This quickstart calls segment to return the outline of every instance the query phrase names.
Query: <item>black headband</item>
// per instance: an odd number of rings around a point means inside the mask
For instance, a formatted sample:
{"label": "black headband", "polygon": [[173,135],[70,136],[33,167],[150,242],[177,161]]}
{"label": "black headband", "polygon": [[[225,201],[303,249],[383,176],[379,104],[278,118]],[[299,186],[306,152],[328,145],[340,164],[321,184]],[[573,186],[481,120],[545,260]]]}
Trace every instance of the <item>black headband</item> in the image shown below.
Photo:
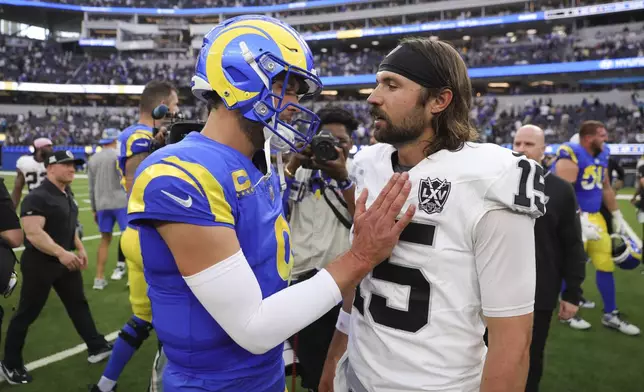
{"label": "black headband", "polygon": [[403,76],[419,84],[424,87],[431,88],[432,84],[429,64],[426,58],[415,50],[409,45],[402,45],[398,46],[386,56],[380,65],[378,71],[389,71]]}

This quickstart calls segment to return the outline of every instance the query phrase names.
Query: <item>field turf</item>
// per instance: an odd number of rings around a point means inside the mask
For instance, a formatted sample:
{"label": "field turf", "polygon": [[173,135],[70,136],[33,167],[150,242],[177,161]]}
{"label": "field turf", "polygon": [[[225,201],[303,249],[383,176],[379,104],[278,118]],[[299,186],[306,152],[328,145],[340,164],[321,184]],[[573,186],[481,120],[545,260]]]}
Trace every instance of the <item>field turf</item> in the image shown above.
{"label": "field turf", "polygon": [[[601,300],[595,285],[594,267],[588,265],[584,290],[587,298],[597,303],[596,309],[583,309],[581,315],[594,326],[588,331],[575,331],[553,319],[546,352],[546,365],[541,390],[545,392],[611,392],[644,391],[644,336],[630,337],[605,328],[601,324]],[[52,291],[46,306],[39,318],[30,328],[23,356],[27,363],[57,354],[83,343],[74,328],[56,294]],[[24,386],[10,386],[3,382],[0,386],[0,391],[19,390],[23,392],[58,392],[87,391],[87,385],[98,380],[106,362],[92,365],[87,362],[85,350],[70,357],[50,363],[31,372],[34,382]],[[90,260],[88,269],[84,271],[85,291],[98,329],[105,335],[118,331],[131,315],[126,279],[116,282],[110,280],[108,286],[102,291],[92,290],[98,239],[84,241]],[[617,304],[629,320],[644,329],[644,278],[641,267],[634,271],[616,271]],[[156,338],[153,334],[136,354],[125,370],[119,382],[119,392],[142,392],[146,390],[156,347]],[[80,209],[80,220],[84,227],[85,238],[99,234],[88,201],[88,184],[86,179],[76,178],[73,187]],[[18,289],[11,297],[0,302],[6,311],[1,331],[3,340],[11,316],[19,298]],[[642,227],[636,221],[634,208],[625,200],[620,200],[620,207],[629,224],[642,237]],[[108,279],[115,265],[117,248],[116,243],[120,237],[114,236],[105,273]],[[13,186],[14,176],[3,175],[6,184],[10,191]],[[632,190],[627,189],[620,193],[632,194]],[[291,389],[291,379],[286,383]],[[297,391],[305,391],[298,387]]]}

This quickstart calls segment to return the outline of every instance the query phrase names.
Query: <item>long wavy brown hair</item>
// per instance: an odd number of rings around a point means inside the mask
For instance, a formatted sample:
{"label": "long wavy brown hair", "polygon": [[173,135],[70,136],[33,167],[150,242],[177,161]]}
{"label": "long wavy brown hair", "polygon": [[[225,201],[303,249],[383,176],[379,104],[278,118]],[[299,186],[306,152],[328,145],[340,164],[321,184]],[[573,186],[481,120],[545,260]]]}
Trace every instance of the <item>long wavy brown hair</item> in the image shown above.
{"label": "long wavy brown hair", "polygon": [[428,38],[420,37],[412,37],[401,40],[401,45],[408,45],[418,53],[422,55],[428,64],[431,86],[424,88],[419,98],[420,104],[425,105],[432,98],[436,98],[440,93],[447,89],[451,90],[453,95],[451,103],[441,112],[433,116],[431,123],[434,135],[425,150],[425,154],[428,156],[442,149],[453,151],[462,147],[465,142],[478,140],[478,133],[472,124],[469,117],[472,101],[472,88],[466,65],[457,51],[448,43],[441,41],[434,41]]}

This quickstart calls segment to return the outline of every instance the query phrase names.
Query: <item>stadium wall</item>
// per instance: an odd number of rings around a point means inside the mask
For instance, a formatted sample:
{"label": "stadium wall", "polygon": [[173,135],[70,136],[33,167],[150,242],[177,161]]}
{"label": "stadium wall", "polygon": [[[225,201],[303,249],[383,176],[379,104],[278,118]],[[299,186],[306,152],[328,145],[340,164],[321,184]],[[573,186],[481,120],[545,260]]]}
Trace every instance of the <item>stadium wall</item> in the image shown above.
{"label": "stadium wall", "polygon": [[535,100],[539,101],[540,99],[544,101],[551,99],[553,105],[580,105],[584,99],[591,103],[596,99],[605,104],[610,104],[614,103],[620,106],[628,107],[633,104],[632,95],[637,92],[641,98],[639,99],[644,99],[644,90],[624,91],[619,91],[615,90],[613,91],[588,93],[590,92],[558,94],[532,94],[495,96],[498,100],[498,113],[504,109],[510,109],[514,106],[518,106],[523,107],[529,101]]}

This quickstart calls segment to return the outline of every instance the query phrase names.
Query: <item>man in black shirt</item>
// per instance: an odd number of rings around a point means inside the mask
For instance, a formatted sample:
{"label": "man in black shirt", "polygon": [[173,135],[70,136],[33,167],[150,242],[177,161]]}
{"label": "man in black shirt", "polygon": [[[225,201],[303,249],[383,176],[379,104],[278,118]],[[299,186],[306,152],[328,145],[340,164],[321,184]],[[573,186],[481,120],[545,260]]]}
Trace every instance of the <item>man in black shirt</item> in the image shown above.
{"label": "man in black shirt", "polygon": [[46,158],[47,176],[41,185],[26,196],[21,206],[21,218],[24,231],[27,239],[21,259],[22,284],[18,309],[14,315],[8,328],[3,361],[0,364],[0,369],[10,384],[26,384],[33,380],[24,367],[22,352],[29,326],[35,321],[45,304],[51,287],[56,291],[76,329],[87,345],[89,353],[88,360],[92,364],[101,361],[110,355],[111,347],[97,330],[84,294],[81,270],[87,267],[87,254],[76,232],[76,224],[78,216],[78,208],[71,191],[70,185],[74,178],[75,166],[79,162],[70,151],[58,151]]}
{"label": "man in black shirt", "polygon": [[[562,294],[559,310],[559,318],[566,320],[576,315],[581,297],[581,285],[585,276],[585,263],[587,259],[583,245],[576,198],[572,185],[548,172],[545,177],[546,214],[535,221],[535,238],[537,274],[534,313],[533,334],[530,352],[530,366],[526,388],[526,392],[537,391],[543,370],[543,355],[553,311],[556,306],[563,279],[566,279],[566,289]],[[527,125],[520,128],[516,133],[513,145],[513,149],[538,162],[542,160],[545,152],[544,133],[539,127]]]}

